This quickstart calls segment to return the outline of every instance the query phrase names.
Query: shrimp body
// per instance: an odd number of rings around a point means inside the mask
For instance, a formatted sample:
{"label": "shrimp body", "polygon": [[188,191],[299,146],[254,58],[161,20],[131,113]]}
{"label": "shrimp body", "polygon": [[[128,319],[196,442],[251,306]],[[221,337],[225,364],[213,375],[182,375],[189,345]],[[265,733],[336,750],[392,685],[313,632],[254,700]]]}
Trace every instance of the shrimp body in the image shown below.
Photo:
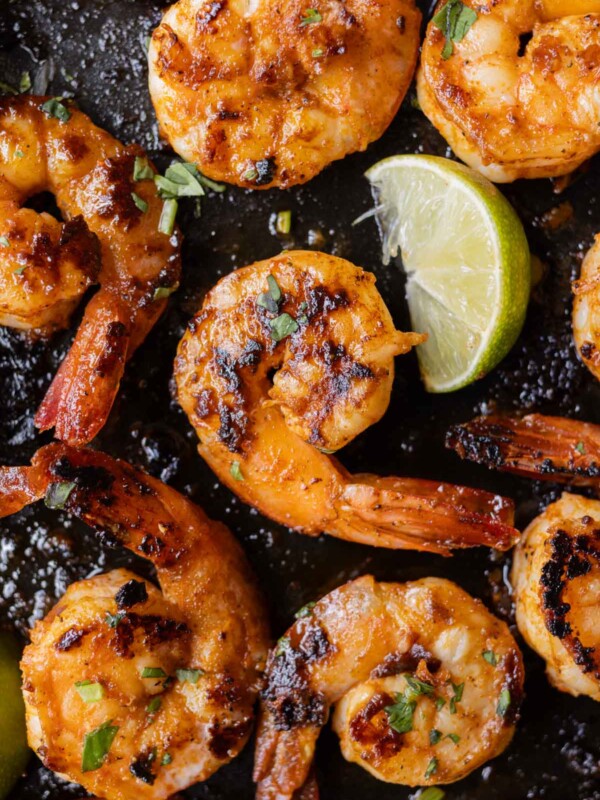
{"label": "shrimp body", "polygon": [[[572,4],[566,3],[556,10],[540,0],[498,0],[482,3],[477,0],[465,0],[464,5],[475,12],[476,19],[462,40],[452,42],[449,55],[445,32],[432,21],[428,27],[418,75],[418,98],[423,111],[446,139],[458,157],[496,182],[509,182],[519,178],[553,177],[570,173],[600,149],[600,130],[597,123],[600,113],[600,14],[569,11]],[[522,53],[522,38],[531,35]],[[436,7],[439,12],[446,4],[444,0]]]}
{"label": "shrimp body", "polygon": [[522,692],[524,675],[521,654],[507,626],[456,585],[444,579],[430,578],[404,584],[380,583],[366,575],[335,590],[302,613],[269,656],[258,731],[255,770],[259,800],[290,800],[309,780],[316,740],[333,704],[337,704],[332,724],[340,738],[343,755],[384,781],[412,786],[454,782],[503,751],[512,738]]}
{"label": "shrimp body", "polygon": [[518,627],[528,644],[545,660],[548,679],[557,689],[575,695],[586,695],[600,702],[600,607],[598,600],[600,589],[600,549],[598,538],[600,523],[600,502],[571,494],[565,493],[530,524],[516,550],[513,564],[512,581],[515,590]]}
{"label": "shrimp body", "polygon": [[240,548],[225,526],[207,519],[201,510],[174,490],[119,461],[97,452],[78,451],[61,444],[40,449],[29,468],[13,468],[0,472],[0,513],[7,515],[23,504],[67,486],[66,509],[154,564],[160,589],[122,568],[72,584],[48,615],[35,625],[21,663],[29,742],[46,766],[107,800],[129,800],[133,797],[162,800],[196,782],[204,780],[239,753],[251,733],[254,706],[268,647],[265,611]]}
{"label": "shrimp body", "polygon": [[350,474],[330,455],[383,416],[388,405],[394,372],[393,356],[405,352],[424,338],[419,334],[396,332],[390,314],[374,285],[374,276],[342,259],[320,253],[293,251],[239,270],[223,278],[208,295],[180,344],[175,369],[179,400],[200,437],[199,452],[217,474],[240,498],[281,523],[314,536],[324,531],[341,538],[387,547],[410,547],[445,552],[450,548],[482,543],[508,548],[515,538],[509,503],[486,493],[433,482]]}
{"label": "shrimp body", "polygon": [[332,161],[364,148],[383,134],[395,115],[411,81],[417,60],[421,16],[412,0],[347,0],[324,0],[312,9],[302,0],[262,0],[252,3],[199,0],[181,0],[170,7],[153,36],[149,51],[150,91],[161,129],[175,151],[211,178],[250,188],[287,187],[310,180]]}
{"label": "shrimp body", "polygon": [[573,285],[574,298],[573,309],[573,333],[576,346],[581,358],[596,378],[600,381],[600,237],[596,237],[595,242],[582,263],[580,277]]}
{"label": "shrimp body", "polygon": [[[145,155],[140,148],[123,146],[72,105],[61,104],[63,120],[43,110],[51,99],[42,97],[0,98],[0,324],[47,333],[67,325],[69,316],[88,287],[99,280],[100,288],[88,305],[76,337],[36,416],[36,425],[43,430],[55,427],[56,437],[79,445],[92,439],[105,422],[113,403],[126,361],[149,332],[165,307],[164,291],[156,300],[156,288],[177,286],[180,271],[178,235],[166,236],[157,230],[162,204],[152,180],[134,181],[134,162]],[[22,207],[28,198],[46,190],[52,193],[66,223],[61,223],[50,216]]]}

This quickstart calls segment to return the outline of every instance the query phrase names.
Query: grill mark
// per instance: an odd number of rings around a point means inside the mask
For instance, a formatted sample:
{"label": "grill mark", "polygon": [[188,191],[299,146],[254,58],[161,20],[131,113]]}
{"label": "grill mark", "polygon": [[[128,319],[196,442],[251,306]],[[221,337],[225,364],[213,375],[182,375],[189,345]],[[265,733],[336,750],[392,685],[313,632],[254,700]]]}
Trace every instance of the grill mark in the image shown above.
{"label": "grill mark", "polygon": [[592,535],[584,534],[572,538],[564,529],[556,529],[548,542],[551,552],[550,557],[541,568],[540,585],[542,592],[542,606],[546,629],[554,636],[559,639],[581,669],[583,673],[593,673],[596,678],[600,678],[600,669],[598,665],[594,647],[585,647],[567,618],[572,606],[564,600],[564,593],[570,581],[589,573],[595,560],[600,562],[600,550],[598,546],[599,533],[595,530]]}
{"label": "grill mark", "polygon": [[81,646],[84,636],[88,633],[87,629],[75,626],[73,626],[62,634],[55,644],[55,649],[60,652],[66,652]]}

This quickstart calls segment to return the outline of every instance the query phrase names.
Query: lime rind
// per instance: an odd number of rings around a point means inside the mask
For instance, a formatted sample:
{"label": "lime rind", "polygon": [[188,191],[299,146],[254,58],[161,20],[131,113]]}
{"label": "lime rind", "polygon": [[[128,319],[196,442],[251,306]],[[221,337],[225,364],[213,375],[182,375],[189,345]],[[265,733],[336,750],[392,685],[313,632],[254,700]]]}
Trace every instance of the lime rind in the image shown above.
{"label": "lime rind", "polygon": [[[428,341],[417,349],[422,374],[427,390],[434,392],[447,392],[462,388],[493,369],[514,345],[524,323],[530,287],[530,254],[524,230],[513,208],[495,186],[478,173],[456,162],[434,156],[408,155],[388,158],[374,165],[366,174],[374,189],[378,220],[383,236],[383,259],[385,264],[400,251],[407,276],[407,295],[414,329],[429,333]],[[452,348],[459,341],[460,348]]]}

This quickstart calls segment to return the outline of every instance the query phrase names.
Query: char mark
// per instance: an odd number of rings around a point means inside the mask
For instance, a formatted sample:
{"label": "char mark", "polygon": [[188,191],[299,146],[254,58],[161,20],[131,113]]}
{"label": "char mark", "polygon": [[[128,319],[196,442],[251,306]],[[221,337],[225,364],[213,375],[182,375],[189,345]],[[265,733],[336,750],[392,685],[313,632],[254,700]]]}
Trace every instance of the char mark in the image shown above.
{"label": "char mark", "polygon": [[190,629],[184,622],[157,615],[142,615],[132,612],[127,612],[119,621],[114,629],[111,644],[116,654],[123,658],[130,658],[133,654],[131,648],[134,642],[136,631],[141,633],[145,646],[152,648],[167,642],[177,641],[190,634]]}
{"label": "char mark", "polygon": [[119,588],[115,596],[115,601],[119,609],[127,609],[137,604],[147,602],[148,596],[145,582],[132,579]]}
{"label": "char mark", "polygon": [[55,649],[60,652],[65,652],[78,647],[81,646],[84,636],[89,632],[84,628],[73,626],[60,636],[60,637],[55,644]]}
{"label": "char mark", "polygon": [[593,673],[596,678],[600,678],[600,669],[594,647],[585,647],[567,617],[572,606],[564,600],[564,594],[570,582],[589,573],[595,561],[600,561],[600,551],[597,540],[586,534],[572,537],[565,530],[557,529],[549,541],[551,554],[541,570],[540,584],[542,592],[542,602],[546,628],[551,634],[559,639],[584,673]]}

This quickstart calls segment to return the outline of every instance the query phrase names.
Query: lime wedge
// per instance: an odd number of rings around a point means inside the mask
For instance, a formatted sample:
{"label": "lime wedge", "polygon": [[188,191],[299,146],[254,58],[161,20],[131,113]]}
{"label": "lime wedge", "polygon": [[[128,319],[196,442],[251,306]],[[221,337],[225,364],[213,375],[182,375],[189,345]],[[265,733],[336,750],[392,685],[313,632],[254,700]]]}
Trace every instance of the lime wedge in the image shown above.
{"label": "lime wedge", "polygon": [[383,260],[386,264],[400,252],[407,275],[407,295],[413,330],[428,333],[428,340],[417,348],[421,373],[427,390],[431,392],[450,392],[465,386],[489,372],[512,348],[524,324],[530,289],[530,254],[523,227],[514,210],[495,186],[477,172],[448,159],[421,155],[403,155],[383,159],[365,173],[374,190],[377,216],[383,238]]}
{"label": "lime wedge", "polygon": [[5,633],[0,633],[0,799],[5,798],[25,768],[30,755],[27,743],[25,721],[25,710],[21,692],[21,677],[19,667],[19,651],[12,637]]}

